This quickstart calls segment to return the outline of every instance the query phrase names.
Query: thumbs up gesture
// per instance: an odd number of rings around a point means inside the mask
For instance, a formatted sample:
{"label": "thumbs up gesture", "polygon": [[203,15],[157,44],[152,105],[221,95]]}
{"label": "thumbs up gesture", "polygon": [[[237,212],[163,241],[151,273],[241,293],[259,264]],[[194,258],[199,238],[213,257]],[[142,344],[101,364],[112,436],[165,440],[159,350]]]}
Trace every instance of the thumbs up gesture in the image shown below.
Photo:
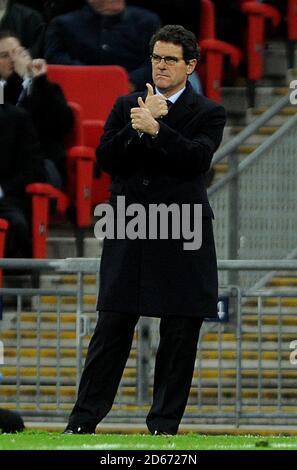
{"label": "thumbs up gesture", "polygon": [[151,113],[154,119],[159,119],[163,117],[168,114],[168,108],[167,104],[166,99],[163,95],[156,95],[154,94],[154,90],[151,84],[147,83],[146,85],[148,91],[146,99],[144,103],[141,97],[138,98],[138,102],[139,106],[143,108],[145,106]]}

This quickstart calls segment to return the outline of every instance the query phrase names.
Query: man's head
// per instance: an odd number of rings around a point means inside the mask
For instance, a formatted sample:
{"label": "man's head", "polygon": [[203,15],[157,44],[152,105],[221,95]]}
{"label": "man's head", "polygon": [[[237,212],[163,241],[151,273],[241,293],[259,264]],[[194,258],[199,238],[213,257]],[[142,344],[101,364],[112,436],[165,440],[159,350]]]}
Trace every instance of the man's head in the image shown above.
{"label": "man's head", "polygon": [[12,33],[8,32],[0,32],[0,79],[7,80],[14,71],[14,65],[12,59],[12,54],[14,50],[20,46],[20,42],[18,38]]}
{"label": "man's head", "polygon": [[104,15],[109,16],[121,13],[125,8],[126,4],[126,0],[87,0],[87,3],[92,7],[95,12]]}
{"label": "man's head", "polygon": [[176,93],[185,86],[188,76],[193,73],[200,57],[200,50],[195,35],[190,31],[179,25],[167,25],[160,29],[152,38],[150,42],[150,49],[152,64],[152,72],[153,80],[158,89],[167,97]]}

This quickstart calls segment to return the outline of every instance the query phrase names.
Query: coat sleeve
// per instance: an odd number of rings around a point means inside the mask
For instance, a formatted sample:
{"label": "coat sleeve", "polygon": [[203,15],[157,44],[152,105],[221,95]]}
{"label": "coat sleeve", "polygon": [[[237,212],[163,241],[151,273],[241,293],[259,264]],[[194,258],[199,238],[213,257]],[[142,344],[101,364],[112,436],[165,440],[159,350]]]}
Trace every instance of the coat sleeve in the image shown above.
{"label": "coat sleeve", "polygon": [[46,76],[42,75],[33,80],[32,90],[28,98],[27,107],[29,110],[36,128],[41,136],[51,136],[55,139],[62,140],[66,134],[70,132],[73,126],[74,122],[73,112],[68,105],[63,92],[59,85],[48,80]]}
{"label": "coat sleeve", "polygon": [[166,163],[177,170],[184,170],[199,173],[206,173],[210,167],[211,161],[214,153],[218,147],[222,139],[223,131],[226,121],[226,114],[223,106],[217,106],[212,109],[205,112],[197,124],[196,134],[192,139],[187,138],[178,131],[170,127],[160,120],[160,130],[157,138],[153,140],[148,137],[146,139],[149,146],[156,151],[159,151],[159,158],[164,159],[163,163]]}
{"label": "coat sleeve", "polygon": [[5,196],[17,197],[18,196],[23,197],[27,184],[35,182],[45,182],[46,178],[43,162],[43,158],[37,136],[32,122],[26,111],[19,108],[16,118],[16,134],[14,150],[15,168],[14,174],[8,179],[0,182]]}
{"label": "coat sleeve", "polygon": [[137,132],[132,128],[131,123],[125,116],[123,102],[123,98],[120,97],[116,102],[108,118],[104,127],[104,133],[101,139],[100,145],[97,149],[97,161],[99,168],[112,175],[119,173],[127,167],[132,167],[134,155],[133,147],[138,146],[140,137]]}

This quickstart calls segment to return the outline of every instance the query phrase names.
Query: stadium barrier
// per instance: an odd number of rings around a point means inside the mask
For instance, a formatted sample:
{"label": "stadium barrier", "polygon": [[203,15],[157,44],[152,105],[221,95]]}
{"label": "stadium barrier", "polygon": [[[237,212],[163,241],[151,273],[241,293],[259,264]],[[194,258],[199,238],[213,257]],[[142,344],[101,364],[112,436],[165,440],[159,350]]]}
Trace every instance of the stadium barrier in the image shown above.
{"label": "stadium barrier", "polygon": [[[288,94],[279,100],[239,133],[236,137],[231,139],[217,151],[213,159],[213,165],[224,164],[228,170],[226,175],[216,181],[208,190],[209,199],[215,215],[214,231],[216,243],[217,255],[219,259],[257,259],[270,260],[296,257],[297,237],[297,223],[295,202],[297,198],[296,134],[297,122],[296,106],[291,105],[292,97]],[[220,283],[238,285],[244,288],[251,288],[265,276],[265,271],[232,271],[220,272]],[[269,136],[259,145],[248,144],[246,140],[258,132]],[[241,154],[242,147],[250,148],[248,155]]]}
{"label": "stadium barrier", "polygon": [[[192,387],[183,423],[207,424],[222,423],[238,426],[245,424],[294,424],[297,417],[296,397],[297,361],[297,321],[295,313],[297,302],[297,289],[245,289],[234,286],[219,289],[228,298],[229,322],[204,322],[201,332]],[[4,379],[0,387],[0,403],[2,407],[18,409],[24,417],[46,421],[65,420],[74,402],[78,383],[91,333],[96,321],[95,302],[98,279],[99,259],[35,260],[6,260],[0,259],[0,268],[11,269],[31,269],[42,273],[40,289],[3,287],[0,292],[3,302],[3,319],[0,325],[0,336],[3,346],[3,364],[0,369]],[[137,327],[130,357],[112,410],[104,422],[142,422],[150,404],[152,393],[154,359],[158,342],[158,319],[142,318]],[[237,261],[221,260],[218,264],[221,271],[267,271],[273,274],[281,272],[297,272],[297,260],[243,260]],[[90,293],[91,274],[94,278],[92,286],[94,294]],[[66,278],[67,284],[60,285],[61,276]]]}

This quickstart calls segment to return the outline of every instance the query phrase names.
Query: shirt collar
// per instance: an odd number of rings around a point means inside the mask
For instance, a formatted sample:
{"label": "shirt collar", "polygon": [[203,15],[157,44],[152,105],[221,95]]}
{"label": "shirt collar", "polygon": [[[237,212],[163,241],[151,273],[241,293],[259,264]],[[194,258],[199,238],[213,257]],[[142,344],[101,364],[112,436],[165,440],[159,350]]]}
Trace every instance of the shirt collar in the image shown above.
{"label": "shirt collar", "polygon": [[[184,91],[185,91],[186,87],[183,88],[173,95],[168,98],[167,98],[170,102],[175,103]],[[162,95],[162,94],[158,89],[156,86],[155,91],[156,89],[156,94],[158,95]]]}

